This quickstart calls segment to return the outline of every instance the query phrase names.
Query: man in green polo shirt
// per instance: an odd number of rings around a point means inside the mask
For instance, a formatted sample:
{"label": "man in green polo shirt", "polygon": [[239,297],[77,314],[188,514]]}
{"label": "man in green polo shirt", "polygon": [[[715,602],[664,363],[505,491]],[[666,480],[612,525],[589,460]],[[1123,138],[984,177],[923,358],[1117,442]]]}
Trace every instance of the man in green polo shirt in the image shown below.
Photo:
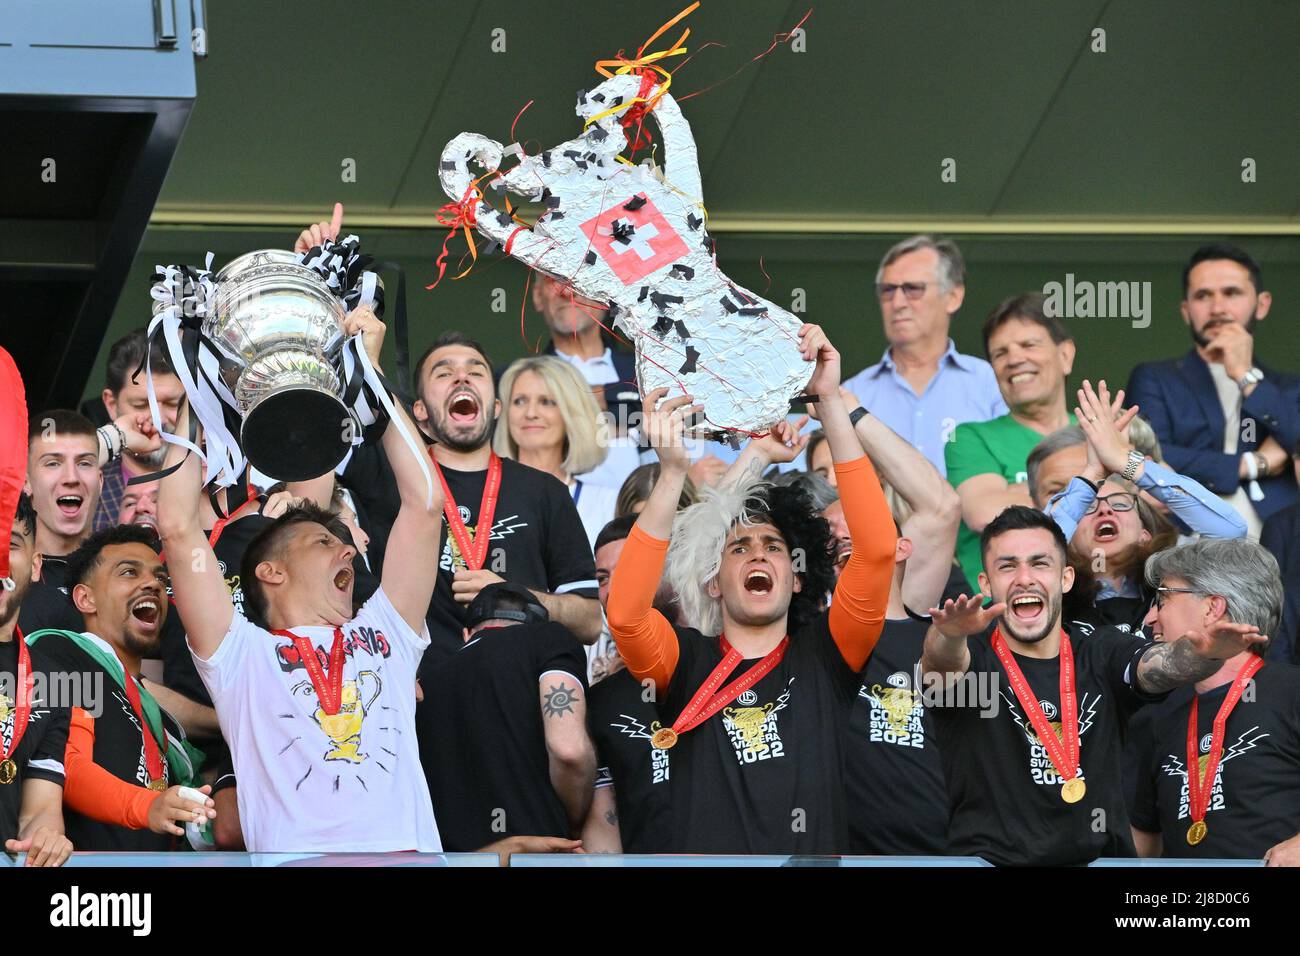
{"label": "man in green polo shirt", "polygon": [[1036,444],[1047,434],[1075,422],[1066,400],[1065,382],[1074,362],[1075,345],[1069,332],[1058,318],[1045,315],[1042,294],[1026,293],[1004,300],[990,315],[983,328],[984,349],[1010,413],[984,422],[969,422],[958,425],[945,449],[947,477],[960,496],[963,521],[958,533],[957,558],[974,594],[982,564],[978,537],[984,526],[1003,510],[1012,505],[1033,506],[1027,487],[1026,459]]}

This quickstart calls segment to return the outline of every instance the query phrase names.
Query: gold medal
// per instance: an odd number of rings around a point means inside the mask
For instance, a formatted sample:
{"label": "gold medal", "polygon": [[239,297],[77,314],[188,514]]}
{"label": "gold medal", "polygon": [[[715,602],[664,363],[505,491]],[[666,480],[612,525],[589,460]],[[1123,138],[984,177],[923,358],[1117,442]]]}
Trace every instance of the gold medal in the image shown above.
{"label": "gold medal", "polygon": [[11,759],[4,759],[0,764],[0,785],[9,785],[17,778],[17,764]]}
{"label": "gold medal", "polygon": [[1204,820],[1194,822],[1188,830],[1186,839],[1189,845],[1195,846],[1202,842],[1207,834],[1208,828]]}
{"label": "gold medal", "polygon": [[679,735],[670,727],[662,727],[654,731],[651,737],[651,744],[654,749],[665,750],[672,748],[676,743]]}
{"label": "gold medal", "polygon": [[1086,793],[1086,786],[1083,780],[1078,777],[1074,777],[1063,784],[1061,792],[1062,799],[1067,803],[1072,804],[1079,802]]}
{"label": "gold medal", "polygon": [[163,792],[167,790],[168,786],[166,780],[161,778],[151,781],[148,785],[148,789],[158,792]]}

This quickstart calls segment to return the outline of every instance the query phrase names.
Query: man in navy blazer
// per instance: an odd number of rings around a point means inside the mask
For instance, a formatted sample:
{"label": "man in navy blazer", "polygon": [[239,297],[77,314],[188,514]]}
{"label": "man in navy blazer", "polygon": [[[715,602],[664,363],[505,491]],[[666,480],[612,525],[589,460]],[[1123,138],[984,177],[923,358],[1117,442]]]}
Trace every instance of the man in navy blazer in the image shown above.
{"label": "man in navy blazer", "polygon": [[[1255,359],[1253,331],[1271,307],[1271,293],[1262,290],[1259,266],[1249,254],[1233,245],[1219,244],[1198,248],[1185,267],[1182,312],[1195,346],[1182,358],[1138,364],[1130,376],[1127,398],[1153,426],[1169,465],[1228,499],[1241,511],[1256,538],[1262,521],[1300,499],[1292,457],[1300,444],[1300,377],[1275,371]],[[1232,422],[1236,449],[1225,453],[1225,428]]]}

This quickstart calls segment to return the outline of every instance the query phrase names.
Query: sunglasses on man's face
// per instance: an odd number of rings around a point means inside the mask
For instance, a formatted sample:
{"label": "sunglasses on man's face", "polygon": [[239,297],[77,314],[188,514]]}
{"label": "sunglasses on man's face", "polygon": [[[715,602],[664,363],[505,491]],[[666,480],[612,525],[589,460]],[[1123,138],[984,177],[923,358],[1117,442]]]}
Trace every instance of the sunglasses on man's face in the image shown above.
{"label": "sunglasses on man's face", "polygon": [[892,283],[877,283],[877,290],[879,298],[883,301],[889,301],[893,299],[897,290],[902,289],[907,299],[914,301],[918,300],[924,295],[927,288],[927,283],[911,282],[905,282],[900,284]]}
{"label": "sunglasses on man's face", "polygon": [[1129,512],[1136,506],[1136,495],[1128,492],[1117,492],[1111,494],[1094,498],[1085,510],[1085,514],[1092,514],[1097,511],[1101,502],[1105,501],[1113,512]]}

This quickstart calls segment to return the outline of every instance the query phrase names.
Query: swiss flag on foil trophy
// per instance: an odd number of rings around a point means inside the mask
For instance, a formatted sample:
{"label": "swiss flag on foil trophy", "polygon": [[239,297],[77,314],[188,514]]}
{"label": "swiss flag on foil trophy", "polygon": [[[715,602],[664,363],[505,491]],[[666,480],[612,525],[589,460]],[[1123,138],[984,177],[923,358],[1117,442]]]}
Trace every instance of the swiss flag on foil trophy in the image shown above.
{"label": "swiss flag on foil trophy", "polygon": [[[654,272],[688,254],[689,248],[659,210],[644,194],[640,193],[616,203],[581,225],[582,231],[590,238],[592,248],[606,263],[625,286],[635,284]],[[643,199],[644,203],[634,210],[625,209],[623,205],[635,198]]]}

